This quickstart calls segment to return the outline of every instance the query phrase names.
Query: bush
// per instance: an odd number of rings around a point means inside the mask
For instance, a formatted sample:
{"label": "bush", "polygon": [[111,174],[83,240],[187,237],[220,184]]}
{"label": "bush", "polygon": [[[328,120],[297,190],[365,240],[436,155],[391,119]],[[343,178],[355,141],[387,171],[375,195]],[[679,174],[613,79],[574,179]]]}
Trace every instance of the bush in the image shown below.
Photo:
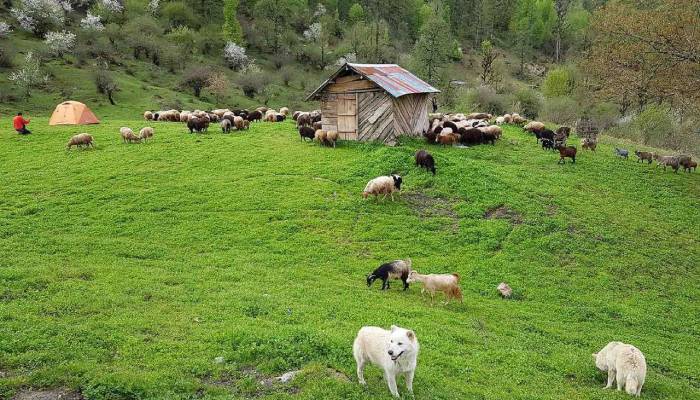
{"label": "bush", "polygon": [[469,112],[484,112],[496,115],[505,113],[507,108],[507,102],[505,97],[497,93],[495,89],[489,86],[480,86],[467,92],[467,96],[470,106],[464,108],[462,111]]}
{"label": "bush", "polygon": [[180,26],[184,26],[197,27],[197,22],[194,15],[196,15],[192,9],[182,1],[177,1],[175,2],[167,3],[162,9],[161,13],[164,19],[168,21],[170,28],[174,28]]}
{"label": "bush", "polygon": [[542,119],[559,124],[573,124],[576,120],[578,116],[579,107],[576,101],[569,97],[562,96],[545,100],[545,101],[542,113]]}
{"label": "bush", "polygon": [[516,105],[515,109],[519,110],[519,113],[529,119],[536,119],[542,106],[542,100],[539,94],[535,91],[531,89],[521,89],[514,94],[514,98]]}
{"label": "bush", "polygon": [[589,113],[588,111],[589,116],[594,123],[602,129],[607,129],[615,125],[619,117],[619,113],[618,108],[614,103],[601,102],[603,103],[598,103],[590,109]]}
{"label": "bush", "polygon": [[653,145],[662,145],[667,137],[672,136],[677,129],[674,118],[668,108],[662,105],[649,105],[635,117],[632,123],[633,128],[639,136],[643,143]]}
{"label": "bush", "polygon": [[0,68],[11,68],[14,66],[13,59],[14,50],[13,46],[9,44],[3,44],[0,48]]}
{"label": "bush", "polygon": [[262,93],[268,83],[268,79],[256,65],[250,65],[239,73],[236,81],[246,97],[252,98],[257,94]]}
{"label": "bush", "polygon": [[573,75],[569,69],[565,68],[558,68],[549,71],[546,76],[542,85],[542,91],[545,96],[549,98],[567,96],[572,93],[574,85],[574,80]]}

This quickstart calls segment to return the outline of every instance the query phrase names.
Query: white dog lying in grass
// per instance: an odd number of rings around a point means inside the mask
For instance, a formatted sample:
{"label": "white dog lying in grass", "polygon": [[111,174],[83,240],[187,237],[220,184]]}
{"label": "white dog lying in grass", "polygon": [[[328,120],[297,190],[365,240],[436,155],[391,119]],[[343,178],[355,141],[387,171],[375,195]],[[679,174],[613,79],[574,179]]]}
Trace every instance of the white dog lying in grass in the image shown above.
{"label": "white dog lying in grass", "polygon": [[383,369],[385,379],[390,391],[394,397],[399,397],[396,380],[397,375],[404,374],[406,379],[406,385],[409,392],[413,391],[412,384],[417,362],[417,358],[419,350],[419,344],[415,332],[392,325],[390,331],[377,327],[370,326],[361,328],[358,333],[353,345],[353,351],[357,366],[357,372],[359,383],[365,386],[366,382],[363,373],[365,364],[369,362],[378,366]]}
{"label": "white dog lying in grass", "polygon": [[624,385],[626,393],[639,397],[646,377],[646,365],[645,358],[641,351],[635,347],[621,342],[610,342],[600,352],[592,354],[597,368],[608,373],[606,388],[610,388],[615,380],[617,383],[617,390],[621,390]]}

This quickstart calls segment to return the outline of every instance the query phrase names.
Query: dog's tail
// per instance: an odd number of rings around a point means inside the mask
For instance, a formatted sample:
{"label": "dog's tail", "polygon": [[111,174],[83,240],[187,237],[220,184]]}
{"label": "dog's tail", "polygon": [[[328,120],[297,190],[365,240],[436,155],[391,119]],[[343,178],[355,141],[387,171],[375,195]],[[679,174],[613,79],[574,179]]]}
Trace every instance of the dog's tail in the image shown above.
{"label": "dog's tail", "polygon": [[639,383],[637,377],[633,374],[629,374],[625,382],[625,391],[630,395],[636,396],[638,393]]}
{"label": "dog's tail", "polygon": [[461,278],[459,274],[455,273],[451,274],[455,277],[457,282],[459,282]]}

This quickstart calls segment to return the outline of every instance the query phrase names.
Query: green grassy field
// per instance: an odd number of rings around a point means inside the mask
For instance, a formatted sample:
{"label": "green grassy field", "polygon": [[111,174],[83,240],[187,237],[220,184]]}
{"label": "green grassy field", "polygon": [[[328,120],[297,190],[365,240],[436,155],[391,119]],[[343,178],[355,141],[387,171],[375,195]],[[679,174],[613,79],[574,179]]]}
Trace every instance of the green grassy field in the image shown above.
{"label": "green grassy field", "polygon": [[[344,142],[335,150],[300,141],[291,124],[256,124],[246,133],[189,135],[181,124],[157,123],[154,141],[139,146],[120,143],[119,126],[143,127],[143,121],[108,120],[96,127],[47,127],[45,117],[32,122],[34,134],[23,138],[3,127],[0,143],[0,399],[27,388],[70,388],[90,399],[212,399],[249,398],[366,399],[391,397],[377,367],[368,367],[366,389],[357,384],[351,344],[362,325],[398,325],[414,329],[422,346],[414,385],[416,399],[622,399],[628,396],[603,389],[605,376],[596,370],[590,355],[612,339],[634,344],[645,353],[649,369],[643,399],[700,399],[700,178],[698,173],[675,173],[613,157],[613,142],[605,138],[595,154],[582,152],[576,164],[557,165],[558,155],[539,149],[534,138],[511,126],[497,145],[466,149],[429,147],[439,165],[436,178],[413,166],[413,153],[425,143],[408,140],[396,148]],[[408,256],[420,272],[459,272],[465,303],[430,305],[416,284],[404,293],[396,283],[387,293],[365,285],[365,275],[383,262]],[[364,200],[359,195],[368,179],[394,171],[404,175],[405,188],[397,202]],[[67,138],[82,130],[95,135],[97,149],[65,151]],[[298,368],[303,372],[289,384],[269,387],[258,382]],[[494,287],[505,280],[515,289],[514,300],[500,300]],[[402,379],[398,390],[409,399]]]}

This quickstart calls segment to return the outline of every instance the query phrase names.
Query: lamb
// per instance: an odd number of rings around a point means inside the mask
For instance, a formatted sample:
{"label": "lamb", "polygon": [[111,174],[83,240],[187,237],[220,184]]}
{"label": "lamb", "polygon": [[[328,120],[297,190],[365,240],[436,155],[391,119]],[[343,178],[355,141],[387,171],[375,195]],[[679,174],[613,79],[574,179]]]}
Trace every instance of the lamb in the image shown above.
{"label": "lamb", "polygon": [[221,123],[220,121],[221,130],[222,128],[222,133],[230,133],[232,126],[231,121],[228,119],[222,119]]}
{"label": "lamb", "polygon": [[316,141],[321,145],[325,144],[327,135],[326,131],[320,130],[316,130],[314,136],[314,140]]}
{"label": "lamb", "polygon": [[385,199],[387,195],[391,196],[392,201],[394,201],[393,192],[401,190],[402,178],[400,175],[393,174],[389,176],[380,176],[369,181],[363,191],[362,194],[365,199],[370,195],[375,195],[375,200],[378,200],[378,195],[383,194],[383,199]]}
{"label": "lamb", "polygon": [[139,135],[139,139],[145,141],[148,139],[152,138],[154,134],[154,129],[151,127],[145,127],[140,130]]}
{"label": "lamb", "polygon": [[663,165],[665,171],[667,166],[669,166],[673,169],[676,174],[680,166],[679,158],[675,156],[663,156],[655,155],[655,159],[658,161],[656,167]]}
{"label": "lamb", "polygon": [[390,288],[389,281],[391,279],[401,279],[403,282],[403,290],[407,290],[409,288],[408,279],[411,272],[412,262],[410,258],[403,260],[395,260],[381,265],[366,277],[368,287],[370,287],[376,279],[381,279],[383,283],[381,289],[386,290]]}
{"label": "lamb", "polygon": [[505,124],[505,118],[502,116],[500,116],[496,118],[495,122],[497,125],[501,125]]}
{"label": "lamb", "polygon": [[144,114],[144,119],[148,121],[154,120],[153,119],[153,113],[150,111],[145,111]]}
{"label": "lamb", "polygon": [[82,133],[72,136],[67,144],[67,149],[69,149],[73,146],[80,147],[86,146],[90,147],[94,147],[93,138],[92,136],[86,133]]}
{"label": "lamb", "polygon": [[576,147],[570,146],[566,146],[566,147],[559,145],[561,146],[556,147],[558,151],[559,149],[560,155],[560,159],[558,163],[558,164],[565,163],[565,158],[567,157],[572,159],[572,163],[575,163],[575,160],[577,151]]}
{"label": "lamb", "polygon": [[436,174],[435,162],[433,157],[430,153],[425,150],[419,150],[415,156],[415,161],[417,166],[424,168],[429,171],[434,175]]}
{"label": "lamb", "polygon": [[459,284],[460,277],[457,273],[449,274],[429,274],[425,275],[421,274],[416,271],[411,271],[407,280],[407,284],[415,282],[423,282],[423,287],[420,294],[422,294],[426,291],[431,295],[431,303],[433,302],[435,293],[439,291],[445,293],[446,302],[449,302],[450,298],[454,298],[462,302],[463,298]]}
{"label": "lamb", "polygon": [[531,133],[535,133],[543,131],[545,127],[544,123],[536,121],[530,121],[523,129]]}
{"label": "lamb", "polygon": [[589,138],[583,138],[582,140],[581,138],[581,143],[582,149],[588,149],[594,152],[597,146],[597,142],[595,139]]}
{"label": "lamb", "polygon": [[629,151],[625,149],[620,149],[616,147],[615,148],[614,150],[616,155],[627,160],[629,155]]}
{"label": "lamb", "polygon": [[458,137],[454,134],[452,129],[450,128],[444,128],[441,132],[436,138],[436,142],[441,144],[444,145],[453,145],[457,143],[458,141]]}
{"label": "lamb", "polygon": [[652,163],[653,157],[653,153],[649,152],[646,152],[635,150],[635,154],[638,158],[638,162],[642,162],[647,161],[649,165],[650,164]]}
{"label": "lamb", "polygon": [[134,133],[130,128],[126,127],[121,127],[120,129],[120,133],[124,143],[139,143],[141,142],[141,138],[140,138],[134,134]]}
{"label": "lamb", "polygon": [[512,295],[512,289],[507,283],[503,282],[501,282],[497,287],[497,289],[503,298],[510,298]]}
{"label": "lamb", "polygon": [[301,126],[300,125],[299,130],[300,137],[302,141],[306,138],[310,139],[312,141],[314,140],[316,131],[312,128],[308,126]]}
{"label": "lamb", "polygon": [[279,113],[285,116],[286,117],[289,113],[289,108],[287,107],[281,107]]}
{"label": "lamb", "polygon": [[615,381],[619,392],[624,387],[627,394],[639,397],[645,381],[647,369],[645,357],[640,350],[631,345],[620,342],[609,342],[601,351],[592,354],[596,366],[599,370],[607,372],[607,382],[606,389],[611,387]]}
{"label": "lamb", "polygon": [[555,149],[555,145],[553,141],[548,139],[543,139],[542,142],[542,149],[549,149],[553,150]]}

